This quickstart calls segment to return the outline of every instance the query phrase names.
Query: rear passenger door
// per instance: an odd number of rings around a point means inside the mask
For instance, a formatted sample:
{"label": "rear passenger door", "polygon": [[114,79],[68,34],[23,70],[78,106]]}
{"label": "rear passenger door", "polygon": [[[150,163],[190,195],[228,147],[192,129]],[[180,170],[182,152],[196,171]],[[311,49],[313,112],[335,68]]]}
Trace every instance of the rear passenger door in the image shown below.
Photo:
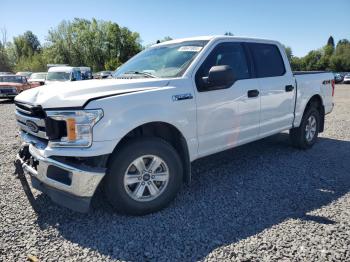
{"label": "rear passenger door", "polygon": [[295,88],[295,83],[291,71],[286,69],[287,68],[282,57],[280,48],[276,44],[258,43],[248,43],[248,45],[252,58],[254,64],[255,74],[258,80],[260,88],[261,109],[260,114],[260,126],[259,137],[264,137],[291,128],[294,116]]}
{"label": "rear passenger door", "polygon": [[[198,153],[202,156],[217,152],[256,139],[258,135],[259,127],[260,108],[259,85],[257,79],[251,79],[251,67],[245,49],[241,43],[235,42],[222,42],[215,46],[199,65],[195,72],[195,85],[198,92],[196,93],[197,115],[197,135],[199,144]],[[219,65],[229,65],[233,70],[235,81],[231,86],[226,86],[221,89],[213,89],[202,85],[203,78],[208,77],[209,71],[212,67]]]}

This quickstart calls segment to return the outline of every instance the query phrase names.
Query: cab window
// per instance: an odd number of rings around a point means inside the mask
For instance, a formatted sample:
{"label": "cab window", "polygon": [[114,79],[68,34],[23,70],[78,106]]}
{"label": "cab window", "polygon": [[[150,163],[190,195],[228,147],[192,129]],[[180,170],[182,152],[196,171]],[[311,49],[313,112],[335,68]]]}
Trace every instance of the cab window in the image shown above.
{"label": "cab window", "polygon": [[283,59],[277,46],[273,44],[252,43],[248,43],[249,48],[253,58],[257,78],[282,76],[286,72]]}
{"label": "cab window", "polygon": [[213,66],[224,65],[228,65],[233,69],[234,75],[235,80],[247,79],[250,78],[250,68],[248,64],[244,49],[241,43],[234,42],[229,42],[225,43],[221,43],[216,46],[208,56],[198,70],[195,78],[198,91],[211,91],[206,89],[202,83],[203,77],[207,77],[209,75],[209,71]]}

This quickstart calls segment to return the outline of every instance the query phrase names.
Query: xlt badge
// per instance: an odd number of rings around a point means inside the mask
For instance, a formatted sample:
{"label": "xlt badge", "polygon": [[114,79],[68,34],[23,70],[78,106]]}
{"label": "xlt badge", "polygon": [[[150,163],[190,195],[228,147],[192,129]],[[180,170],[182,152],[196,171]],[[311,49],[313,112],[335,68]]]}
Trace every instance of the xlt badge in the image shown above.
{"label": "xlt badge", "polygon": [[177,101],[189,99],[192,99],[193,97],[191,93],[187,93],[185,94],[173,95],[172,98],[173,101]]}

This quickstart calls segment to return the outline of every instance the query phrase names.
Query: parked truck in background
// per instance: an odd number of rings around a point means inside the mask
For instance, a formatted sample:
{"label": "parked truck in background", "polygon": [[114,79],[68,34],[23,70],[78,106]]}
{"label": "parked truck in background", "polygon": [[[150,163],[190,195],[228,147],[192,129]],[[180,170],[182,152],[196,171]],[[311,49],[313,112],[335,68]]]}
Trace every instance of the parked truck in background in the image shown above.
{"label": "parked truck in background", "polygon": [[63,66],[53,66],[48,69],[48,70],[45,83],[46,85],[49,84],[66,82],[77,81],[82,80],[80,68],[79,67]]}
{"label": "parked truck in background", "polygon": [[16,115],[22,138],[25,142],[17,157],[22,167],[30,176],[34,187],[46,193],[55,202],[66,207],[83,212],[87,211],[97,188],[101,186],[109,202],[121,213],[141,215],[160,210],[171,202],[183,183],[191,179],[191,162],[199,158],[242,145],[289,129],[292,144],[301,149],[309,149],[317,140],[318,134],[324,130],[325,115],[333,110],[334,78],[333,73],[293,73],[282,45],[277,41],[226,36],[215,36],[174,40],[155,45],[141,52],[118,69],[112,79],[101,81],[95,80],[52,84],[51,88],[41,87],[21,93],[16,98]]}
{"label": "parked truck in background", "polygon": [[26,77],[18,75],[11,74],[7,74],[5,75],[0,75],[0,98],[6,98],[14,99],[14,97],[23,91],[31,88],[39,86],[39,84],[33,83],[28,82]]}

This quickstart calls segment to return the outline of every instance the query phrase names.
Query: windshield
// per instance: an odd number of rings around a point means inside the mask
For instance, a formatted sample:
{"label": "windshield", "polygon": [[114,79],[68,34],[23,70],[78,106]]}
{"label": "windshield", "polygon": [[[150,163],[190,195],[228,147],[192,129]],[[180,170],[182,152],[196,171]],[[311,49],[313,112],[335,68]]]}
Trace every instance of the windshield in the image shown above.
{"label": "windshield", "polygon": [[69,81],[70,79],[70,73],[68,72],[48,72],[46,79],[46,80],[53,81]]}
{"label": "windshield", "polygon": [[45,79],[46,75],[46,73],[35,73],[31,75],[30,79]]}
{"label": "windshield", "polygon": [[23,83],[24,81],[23,82],[23,77],[21,76],[0,76],[0,82],[8,82],[19,83]]}
{"label": "windshield", "polygon": [[182,76],[182,75],[196,56],[202,49],[208,41],[188,41],[180,43],[156,46],[145,50],[137,55],[122,66],[115,72],[114,77],[120,77],[124,75],[135,75],[147,77],[156,77],[165,78]]}

